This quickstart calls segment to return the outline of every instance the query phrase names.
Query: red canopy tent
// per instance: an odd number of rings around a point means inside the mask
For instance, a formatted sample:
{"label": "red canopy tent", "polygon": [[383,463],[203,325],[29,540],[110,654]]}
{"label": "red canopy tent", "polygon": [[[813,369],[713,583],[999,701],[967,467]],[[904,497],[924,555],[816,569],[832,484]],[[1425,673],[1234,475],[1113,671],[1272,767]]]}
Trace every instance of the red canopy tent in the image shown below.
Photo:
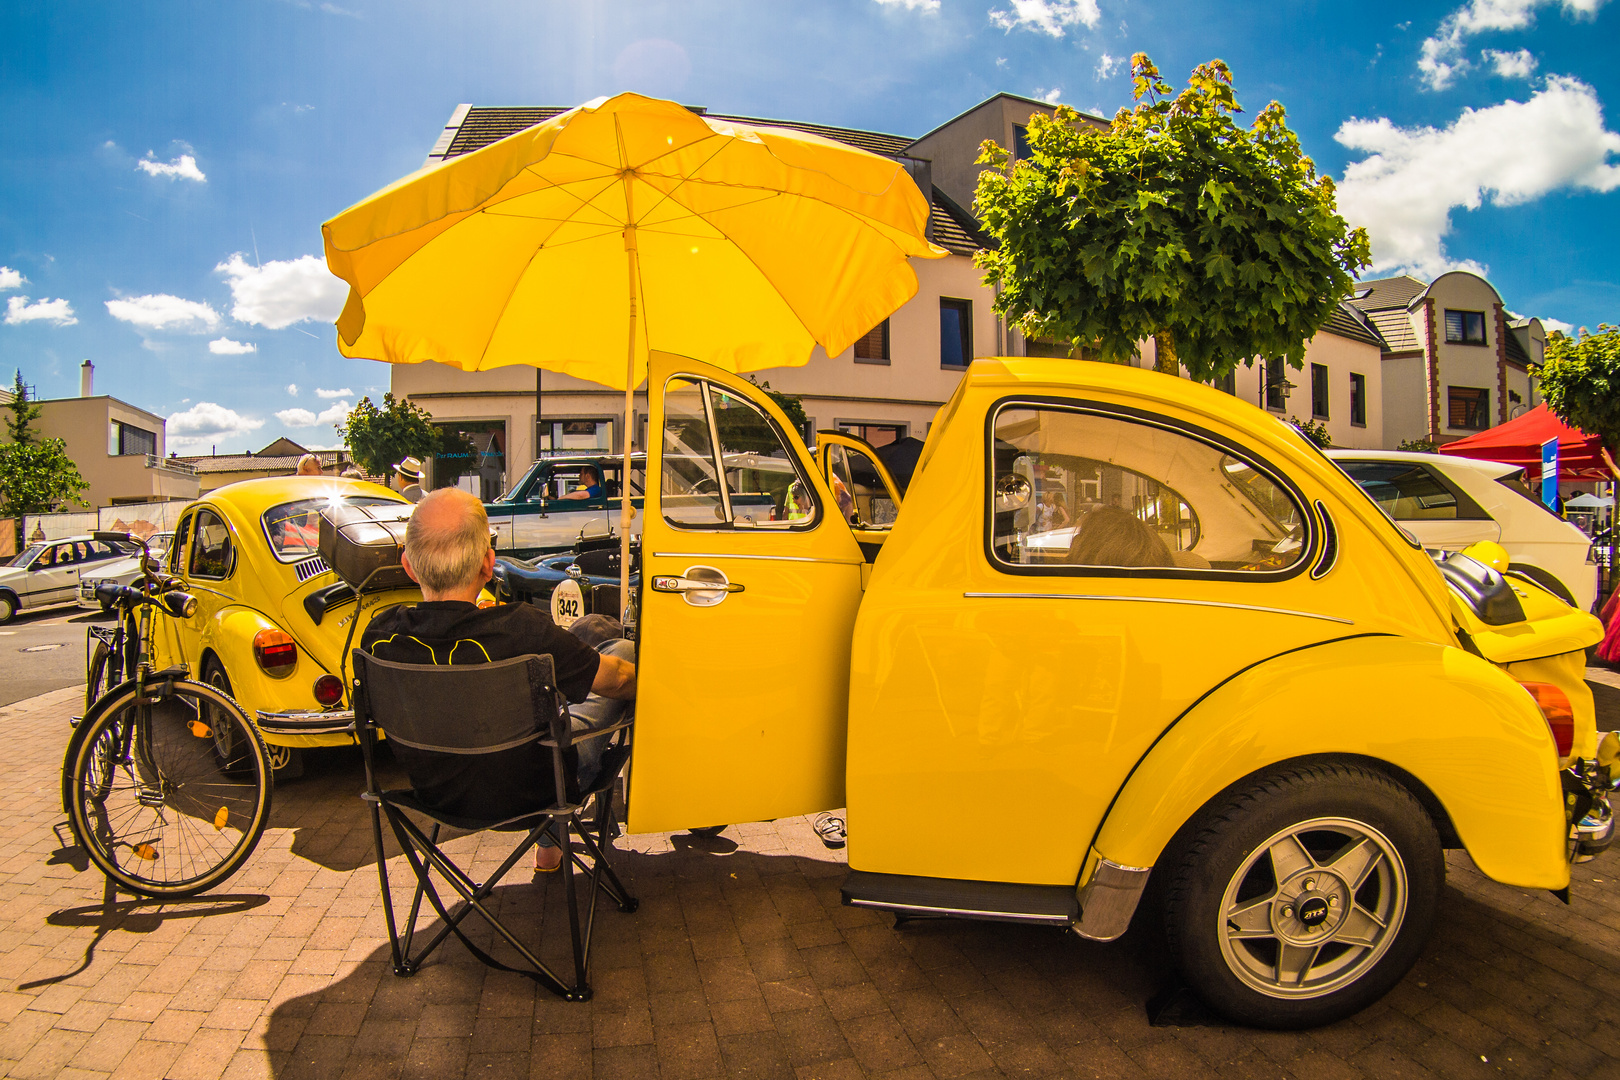
{"label": "red canopy tent", "polygon": [[1439,447],[1441,453],[1504,463],[1524,467],[1526,479],[1539,479],[1541,470],[1541,445],[1556,437],[1559,442],[1559,473],[1562,480],[1614,480],[1603,456],[1601,439],[1572,428],[1561,422],[1544,402],[1514,420]]}

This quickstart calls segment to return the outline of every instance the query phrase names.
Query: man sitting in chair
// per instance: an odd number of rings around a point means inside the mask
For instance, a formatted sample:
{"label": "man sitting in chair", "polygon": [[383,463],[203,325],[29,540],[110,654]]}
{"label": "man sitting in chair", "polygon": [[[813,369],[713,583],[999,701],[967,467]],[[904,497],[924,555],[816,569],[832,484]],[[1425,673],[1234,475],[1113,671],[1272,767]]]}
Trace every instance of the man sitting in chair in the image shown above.
{"label": "man sitting in chair", "polygon": [[[629,702],[635,698],[636,676],[629,642],[606,644],[600,652],[556,626],[541,608],[528,604],[507,604],[486,608],[477,607],[478,593],[493,577],[495,559],[485,509],[477,498],[456,488],[442,488],[424,496],[410,517],[401,562],[408,576],[422,587],[424,602],[387,609],[371,621],[361,638],[361,649],[386,661],[416,664],[478,664],[530,654],[552,656],[558,689],[571,703],[580,704],[592,696]],[[606,739],[595,739],[581,745],[581,783],[590,784]],[[536,852],[536,869],[554,870],[561,855],[556,847],[544,847]],[[618,712],[598,709],[586,725],[575,715],[575,728],[608,726]]]}

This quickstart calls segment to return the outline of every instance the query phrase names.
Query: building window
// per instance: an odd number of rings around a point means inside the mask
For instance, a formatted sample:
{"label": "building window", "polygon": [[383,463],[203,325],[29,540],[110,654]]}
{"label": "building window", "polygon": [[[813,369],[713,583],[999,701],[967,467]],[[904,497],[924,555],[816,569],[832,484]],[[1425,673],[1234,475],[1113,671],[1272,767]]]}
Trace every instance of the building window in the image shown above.
{"label": "building window", "polygon": [[[596,450],[612,452],[617,449],[614,438],[615,419],[609,418],[586,418],[554,419],[544,416],[536,426],[536,449],[540,451],[589,451]],[[639,431],[645,440],[645,417],[641,417]]]}
{"label": "building window", "polygon": [[1027,134],[1027,126],[1014,124],[1012,129],[1014,149],[1013,156],[1015,160],[1026,160],[1031,157],[1032,153]]}
{"label": "building window", "polygon": [[1448,423],[1451,428],[1467,430],[1481,430],[1489,426],[1487,419],[1490,394],[1486,388],[1448,387]]}
{"label": "building window", "polygon": [[1235,371],[1231,371],[1210,381],[1210,386],[1227,394],[1235,396],[1236,392],[1235,379]]}
{"label": "building window", "polygon": [[971,301],[963,299],[940,298],[940,354],[941,366],[947,368],[965,368],[973,358],[972,337],[972,316]]}
{"label": "building window", "polygon": [[463,421],[434,424],[440,433],[441,444],[431,463],[431,484],[432,488],[455,487],[468,492],[485,502],[495,501],[505,489],[506,453],[506,424],[500,421]]}
{"label": "building window", "polygon": [[108,454],[112,456],[143,455],[155,455],[157,451],[156,433],[117,421],[110,421]]}
{"label": "building window", "polygon": [[869,331],[854,343],[854,358],[857,363],[889,364],[891,358],[890,329],[890,319],[884,319],[880,324]]}
{"label": "building window", "polygon": [[860,439],[875,447],[881,447],[905,438],[907,434],[907,424],[887,424],[846,421],[837,421],[837,427],[840,432]]}
{"label": "building window", "polygon": [[1445,313],[1446,342],[1450,344],[1486,345],[1485,317],[1483,312],[1461,311],[1448,309]]}
{"label": "building window", "polygon": [[1358,373],[1350,373],[1351,397],[1350,404],[1351,414],[1350,421],[1353,426],[1366,427],[1366,382],[1365,375]]}
{"label": "building window", "polygon": [[1311,397],[1313,418],[1323,420],[1329,419],[1329,374],[1327,365],[1311,364]]}
{"label": "building window", "polygon": [[1270,410],[1281,412],[1286,408],[1286,368],[1282,360],[1263,361],[1265,407]]}

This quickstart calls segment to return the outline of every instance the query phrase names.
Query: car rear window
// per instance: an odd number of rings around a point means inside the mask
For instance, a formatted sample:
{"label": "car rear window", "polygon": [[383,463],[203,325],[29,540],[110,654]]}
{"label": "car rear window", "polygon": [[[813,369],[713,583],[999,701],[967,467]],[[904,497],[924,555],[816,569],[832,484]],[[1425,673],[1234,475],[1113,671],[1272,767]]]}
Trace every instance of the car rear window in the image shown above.
{"label": "car rear window", "polygon": [[313,498],[297,500],[272,507],[262,515],[263,527],[273,553],[281,562],[293,562],[318,554],[320,512],[328,506],[345,504],[357,506],[398,505],[404,500],[369,496],[358,496],[347,498]]}

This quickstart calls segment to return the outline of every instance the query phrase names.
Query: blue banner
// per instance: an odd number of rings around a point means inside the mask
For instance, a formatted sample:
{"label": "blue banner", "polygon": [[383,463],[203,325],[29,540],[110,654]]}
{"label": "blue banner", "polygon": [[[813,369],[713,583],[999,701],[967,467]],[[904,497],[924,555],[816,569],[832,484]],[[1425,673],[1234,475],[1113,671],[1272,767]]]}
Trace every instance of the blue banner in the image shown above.
{"label": "blue banner", "polygon": [[1559,485],[1559,465],[1558,440],[1554,437],[1541,445],[1541,495],[1543,503],[1550,509],[1557,510]]}

